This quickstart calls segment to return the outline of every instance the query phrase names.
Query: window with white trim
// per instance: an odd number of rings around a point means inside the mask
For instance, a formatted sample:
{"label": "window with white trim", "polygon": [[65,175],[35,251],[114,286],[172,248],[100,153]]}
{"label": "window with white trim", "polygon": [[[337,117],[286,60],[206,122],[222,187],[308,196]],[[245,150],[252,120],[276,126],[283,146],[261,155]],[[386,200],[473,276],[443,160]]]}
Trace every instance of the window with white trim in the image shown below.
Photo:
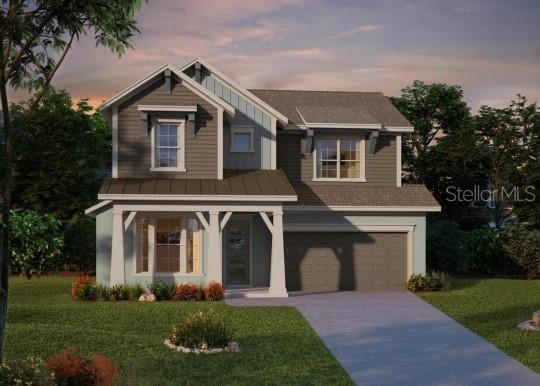
{"label": "window with white trim", "polygon": [[175,171],[184,171],[185,124],[185,120],[163,119],[158,119],[153,127],[152,142],[152,170]]}
{"label": "window with white trim", "polygon": [[231,126],[231,141],[230,152],[254,152],[254,127],[250,126]]}
{"label": "window with white trim", "polygon": [[316,180],[332,180],[365,181],[365,138],[318,138],[316,141],[314,163],[314,172]]}
{"label": "window with white trim", "polygon": [[190,216],[178,216],[156,215],[136,218],[136,250],[135,273],[144,274],[164,273],[183,274],[200,274],[202,270],[202,230],[199,224],[199,220]]}

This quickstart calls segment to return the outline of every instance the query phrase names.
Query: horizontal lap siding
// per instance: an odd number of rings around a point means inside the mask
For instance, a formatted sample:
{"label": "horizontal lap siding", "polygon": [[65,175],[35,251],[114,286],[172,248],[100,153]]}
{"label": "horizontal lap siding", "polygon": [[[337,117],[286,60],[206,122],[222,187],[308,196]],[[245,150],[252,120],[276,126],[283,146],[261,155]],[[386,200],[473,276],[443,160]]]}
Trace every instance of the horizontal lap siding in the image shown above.
{"label": "horizontal lap siding", "polygon": [[[163,80],[150,86],[120,106],[118,124],[119,128],[118,133],[118,176],[126,178],[156,177],[163,178],[203,178],[213,179],[217,178],[217,109],[199,96],[180,84],[173,81],[173,91],[171,96],[165,89]],[[176,173],[151,172],[151,136],[143,136],[140,129],[141,123],[138,109],[138,105],[166,105],[189,106],[197,105],[196,122],[196,138],[189,138],[186,134],[185,153],[185,159],[186,173]]]}
{"label": "horizontal lap siding", "polygon": [[[288,178],[293,182],[309,182],[310,184],[329,185],[344,184],[335,182],[312,182],[313,176],[313,156],[302,154],[302,146],[301,135],[289,134],[279,134],[277,146],[277,163],[278,167],[284,170]],[[396,186],[397,167],[396,166],[396,140],[394,135],[381,135],[378,139],[375,154],[371,155],[367,154],[368,142],[366,139],[366,183],[347,183],[350,184],[360,184],[363,186]]]}

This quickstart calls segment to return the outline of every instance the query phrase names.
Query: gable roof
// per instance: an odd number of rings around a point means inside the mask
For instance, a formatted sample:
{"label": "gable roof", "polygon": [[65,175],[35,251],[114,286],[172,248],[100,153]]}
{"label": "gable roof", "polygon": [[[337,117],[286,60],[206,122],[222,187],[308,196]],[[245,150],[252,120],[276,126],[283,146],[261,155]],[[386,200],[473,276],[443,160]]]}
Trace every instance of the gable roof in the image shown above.
{"label": "gable roof", "polygon": [[192,91],[196,93],[216,107],[221,107],[230,114],[234,115],[235,111],[234,107],[212,93],[204,87],[196,82],[177,68],[169,64],[164,64],[151,73],[115,95],[103,103],[99,108],[99,110],[104,110],[124,101],[142,89],[150,82],[154,80],[166,70],[170,70],[172,74],[173,74],[182,80],[182,84]]}
{"label": "gable roof", "polygon": [[180,67],[179,70],[183,72],[198,62],[217,78],[225,83],[239,94],[249,100],[268,114],[272,116],[285,126],[288,122],[287,117],[270,104],[261,99],[256,95],[240,85],[202,58],[198,57]]}
{"label": "gable roof", "polygon": [[379,92],[357,92],[323,91],[281,90],[258,89],[251,89],[252,93],[273,106],[288,117],[290,124],[301,126],[309,126],[310,123],[319,124],[350,124],[366,125],[378,124],[388,129],[395,129],[412,130],[412,126],[392,104],[389,99]]}

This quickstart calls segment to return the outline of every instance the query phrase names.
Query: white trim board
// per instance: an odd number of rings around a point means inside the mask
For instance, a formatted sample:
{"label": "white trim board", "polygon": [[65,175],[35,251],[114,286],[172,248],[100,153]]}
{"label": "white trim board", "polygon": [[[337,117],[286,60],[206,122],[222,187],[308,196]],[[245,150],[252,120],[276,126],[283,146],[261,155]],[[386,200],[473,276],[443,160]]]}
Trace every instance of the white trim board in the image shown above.
{"label": "white trim board", "polygon": [[382,125],[377,123],[368,124],[352,123],[327,123],[309,122],[305,122],[305,125],[309,128],[316,129],[320,128],[341,129],[361,129],[380,130],[382,127]]}
{"label": "white trim board", "polygon": [[243,87],[210,64],[206,61],[198,57],[181,66],[178,70],[183,71],[198,62],[220,80],[244,97],[251,101],[269,115],[274,117],[284,125],[288,124],[288,118],[271,106]]}
{"label": "white trim board", "polygon": [[250,202],[293,202],[297,201],[297,196],[269,195],[182,195],[160,194],[98,194],[98,198],[106,200],[143,201],[210,201],[243,202],[247,201]]}
{"label": "white trim board", "polygon": [[402,136],[400,135],[396,135],[396,171],[397,169],[396,176],[396,186],[401,188],[402,184]]}
{"label": "white trim board", "polygon": [[145,111],[168,112],[197,112],[197,106],[185,106],[163,105],[138,105],[138,111]]}
{"label": "white trim board", "polygon": [[85,215],[91,215],[92,218],[96,216],[92,216],[91,214],[99,209],[104,207],[112,203],[112,200],[107,200],[100,202],[84,210]]}
{"label": "white trim board", "polygon": [[441,206],[367,206],[319,206],[315,205],[311,206],[307,205],[299,205],[297,206],[285,206],[284,209],[287,212],[364,212],[417,212],[421,213],[426,212],[441,212]]}

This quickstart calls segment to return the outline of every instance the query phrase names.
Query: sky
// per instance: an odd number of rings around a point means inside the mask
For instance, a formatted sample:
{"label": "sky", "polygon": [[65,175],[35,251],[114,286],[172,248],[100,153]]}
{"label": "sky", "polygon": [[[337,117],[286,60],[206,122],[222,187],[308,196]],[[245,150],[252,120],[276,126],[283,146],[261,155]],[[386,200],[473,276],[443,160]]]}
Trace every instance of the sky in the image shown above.
{"label": "sky", "polygon": [[[141,33],[133,38],[134,48],[120,58],[105,48],[96,47],[92,35],[81,39],[70,52],[53,83],[56,88],[68,90],[74,99],[88,98],[94,107],[167,62],[179,66],[196,57],[202,57],[246,88],[266,88],[314,90],[381,91],[390,96],[399,95],[401,89],[418,79],[430,83],[439,82],[462,85],[465,98],[473,110],[484,104],[503,108],[518,92],[532,101],[540,101],[540,0],[252,0],[149,0],[135,16]],[[16,101],[25,96],[19,92],[11,92],[11,100]]]}

